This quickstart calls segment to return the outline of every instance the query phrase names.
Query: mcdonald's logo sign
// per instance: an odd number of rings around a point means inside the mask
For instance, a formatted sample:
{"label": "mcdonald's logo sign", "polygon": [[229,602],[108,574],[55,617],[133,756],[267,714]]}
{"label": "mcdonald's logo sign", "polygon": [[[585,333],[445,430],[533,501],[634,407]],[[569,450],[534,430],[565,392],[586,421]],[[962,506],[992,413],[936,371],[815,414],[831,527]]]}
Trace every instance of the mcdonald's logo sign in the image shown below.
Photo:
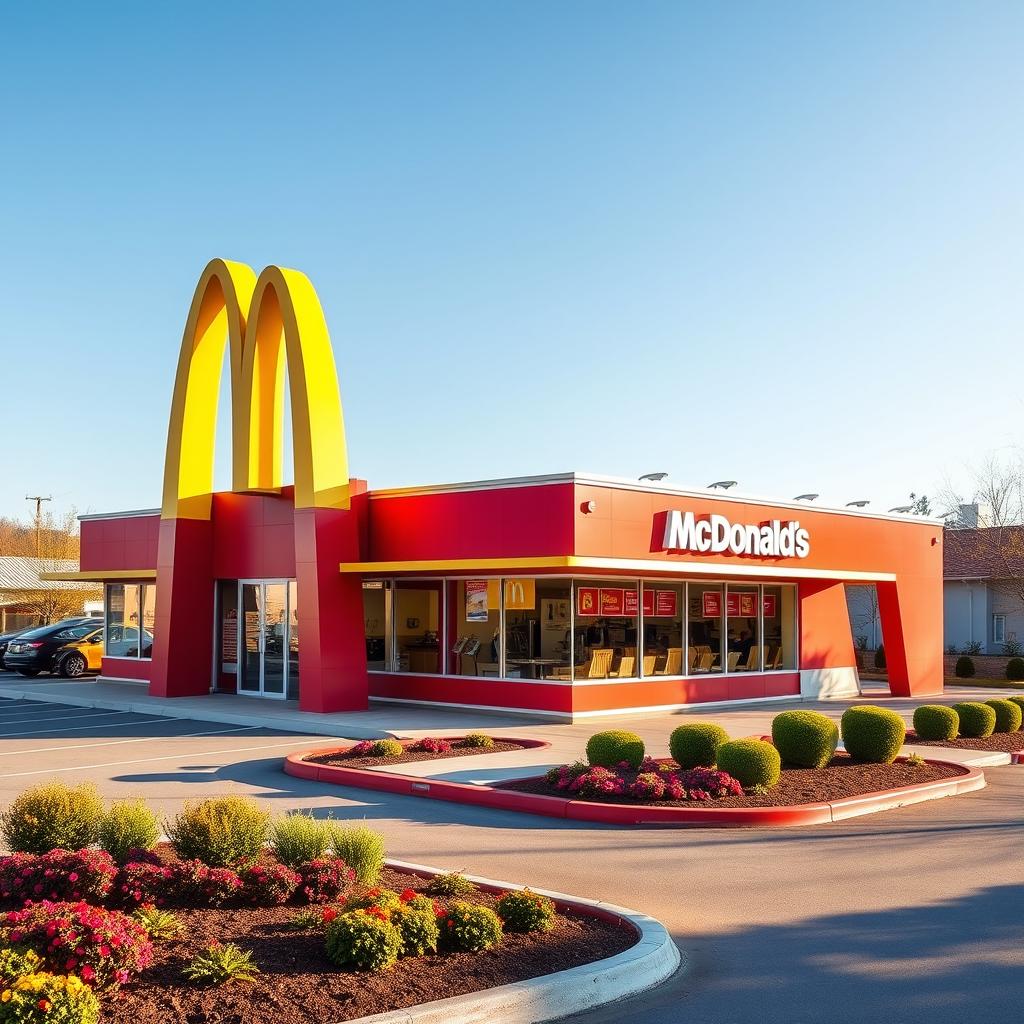
{"label": "mcdonald's logo sign", "polygon": [[292,416],[296,508],[349,508],[348,462],[341,401],[331,343],[320,302],[308,277],[297,271],[268,265],[258,276],[245,264],[214,258],[200,276],[188,314],[176,372],[167,442],[162,505],[162,519],[210,519],[217,412],[225,343],[229,352],[232,436],[232,490],[239,491],[274,490],[282,485],[284,381],[287,366]]}

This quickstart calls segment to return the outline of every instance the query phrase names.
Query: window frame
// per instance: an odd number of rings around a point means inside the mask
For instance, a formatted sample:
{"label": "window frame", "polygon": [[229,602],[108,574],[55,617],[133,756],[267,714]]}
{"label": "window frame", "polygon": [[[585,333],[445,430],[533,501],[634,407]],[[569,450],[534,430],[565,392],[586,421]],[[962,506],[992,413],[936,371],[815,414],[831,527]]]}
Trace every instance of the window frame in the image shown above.
{"label": "window frame", "polygon": [[992,643],[1006,644],[1006,613],[992,613]]}
{"label": "window frame", "polygon": [[[582,582],[620,580],[624,588],[636,587],[638,596],[637,631],[637,674],[622,682],[665,681],[683,679],[720,679],[727,676],[791,675],[800,671],[800,606],[798,581],[773,580],[750,583],[726,577],[611,577],[607,574],[591,573],[565,575],[557,574],[516,573],[509,574],[412,575],[406,576],[361,576],[361,583],[380,583],[385,593],[385,668],[367,668],[370,674],[439,678],[552,686],[601,685],[621,682],[618,678],[587,680],[524,679],[506,676],[506,630],[505,581],[517,579],[545,579],[565,581],[569,588],[571,650],[569,654],[570,676],[575,676],[576,584]],[[449,647],[454,640],[449,634],[449,586],[467,580],[495,580],[499,581],[500,613],[499,675],[472,675],[456,676],[447,671]],[[397,585],[403,581],[440,583],[439,660],[442,671],[436,673],[403,672],[398,669],[397,624],[394,605]],[[660,585],[681,585],[683,670],[679,675],[644,675],[641,650],[645,626],[643,611],[643,588]],[[689,673],[689,587],[722,586],[721,671],[716,673]],[[729,586],[757,589],[759,669],[728,671],[728,633],[727,598]],[[766,587],[793,589],[793,614],[792,631],[795,667],[765,668],[764,595]]]}
{"label": "window frame", "polygon": [[[143,638],[147,631],[143,622],[145,606],[144,597],[148,590],[152,589],[155,615],[155,581],[118,581],[104,583],[103,635],[103,658],[138,661],[152,661],[152,652],[148,656],[142,654],[144,647]],[[135,588],[139,622],[135,627],[130,626],[126,627],[124,621],[117,624],[123,630],[127,628],[136,628],[138,635],[135,654],[110,653],[108,649],[111,634],[110,611],[110,591],[119,586],[124,592],[130,587]]]}

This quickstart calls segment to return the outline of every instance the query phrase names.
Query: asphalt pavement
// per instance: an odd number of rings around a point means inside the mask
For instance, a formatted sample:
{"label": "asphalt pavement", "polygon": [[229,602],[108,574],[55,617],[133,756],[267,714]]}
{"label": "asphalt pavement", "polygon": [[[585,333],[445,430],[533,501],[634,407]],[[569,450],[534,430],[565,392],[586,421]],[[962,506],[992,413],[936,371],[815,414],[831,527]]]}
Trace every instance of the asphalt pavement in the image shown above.
{"label": "asphalt pavement", "polygon": [[[953,1024],[1016,1021],[1024,998],[1024,765],[986,769],[986,790],[831,825],[782,830],[628,829],[539,818],[423,799],[334,788],[285,776],[279,769],[285,753],[324,744],[324,736],[25,701],[0,701],[0,807],[32,782],[55,776],[94,780],[106,796],[143,795],[167,815],[187,799],[227,793],[249,793],[277,811],[297,808],[345,819],[363,819],[386,835],[389,855],[622,904],[650,914],[666,923],[687,961],[685,970],[649,995],[571,1019],[590,1022],[642,1021],[646,1024],[812,1024],[839,1019],[846,1024]],[[679,721],[667,717],[644,725],[662,732]],[[778,709],[764,709],[764,723]]]}

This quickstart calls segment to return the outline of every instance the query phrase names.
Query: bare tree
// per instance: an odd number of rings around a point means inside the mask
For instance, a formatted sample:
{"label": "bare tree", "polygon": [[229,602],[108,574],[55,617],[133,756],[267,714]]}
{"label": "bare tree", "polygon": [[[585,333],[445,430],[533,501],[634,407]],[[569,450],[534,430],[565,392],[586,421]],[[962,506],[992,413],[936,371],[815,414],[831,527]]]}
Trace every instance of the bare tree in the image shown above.
{"label": "bare tree", "polygon": [[[42,582],[39,587],[22,587],[0,591],[0,600],[7,604],[25,608],[46,624],[81,612],[85,600],[102,598],[102,588],[83,585]],[[47,511],[40,517],[38,536],[39,559],[36,565],[40,573],[61,571],[66,568],[66,563],[78,559],[80,550],[76,510],[71,509],[59,516]],[[0,519],[0,555],[15,555],[36,558],[37,525],[34,519],[29,525],[13,519]]]}

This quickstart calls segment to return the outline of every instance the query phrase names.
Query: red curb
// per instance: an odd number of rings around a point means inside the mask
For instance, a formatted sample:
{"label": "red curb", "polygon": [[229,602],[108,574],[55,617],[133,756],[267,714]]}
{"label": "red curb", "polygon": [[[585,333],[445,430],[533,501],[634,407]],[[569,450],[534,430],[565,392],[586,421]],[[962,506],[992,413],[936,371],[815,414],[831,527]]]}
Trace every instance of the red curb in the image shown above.
{"label": "red curb", "polygon": [[309,764],[304,758],[341,749],[335,746],[286,756],[283,767],[286,774],[326,783],[428,798],[544,816],[606,824],[707,827],[780,827],[829,823],[933,799],[965,793],[985,787],[985,776],[980,769],[938,760],[927,762],[955,767],[962,773],[955,777],[821,803],[773,807],[721,808],[697,807],[691,808],[606,804],[433,779],[425,779],[357,768]]}

